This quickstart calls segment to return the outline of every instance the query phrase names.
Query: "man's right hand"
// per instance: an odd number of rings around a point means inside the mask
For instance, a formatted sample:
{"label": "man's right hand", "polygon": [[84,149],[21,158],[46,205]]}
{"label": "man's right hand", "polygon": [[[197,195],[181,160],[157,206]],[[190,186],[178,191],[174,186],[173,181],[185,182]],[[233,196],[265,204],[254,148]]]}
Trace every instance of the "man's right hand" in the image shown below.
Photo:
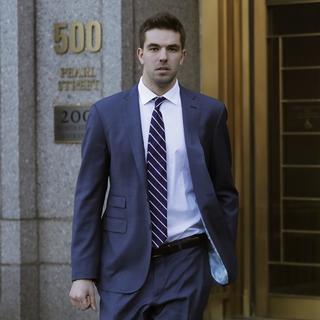
{"label": "man's right hand", "polygon": [[70,300],[72,305],[81,310],[85,310],[91,307],[95,312],[96,310],[95,289],[95,287],[93,281],[89,280],[75,280],[72,284],[72,286],[69,294]]}

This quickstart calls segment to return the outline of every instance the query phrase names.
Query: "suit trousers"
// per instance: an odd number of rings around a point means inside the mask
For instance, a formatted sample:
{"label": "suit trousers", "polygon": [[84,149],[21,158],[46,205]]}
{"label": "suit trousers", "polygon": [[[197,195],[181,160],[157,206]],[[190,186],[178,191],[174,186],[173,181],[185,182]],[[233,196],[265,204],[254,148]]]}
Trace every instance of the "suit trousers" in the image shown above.
{"label": "suit trousers", "polygon": [[100,296],[100,320],[162,320],[198,320],[202,319],[204,310],[207,303],[210,291],[213,281],[211,277],[207,249],[202,247],[192,247],[177,252],[152,259],[148,275],[144,285],[138,291],[128,294],[116,293],[102,290],[98,288]]}

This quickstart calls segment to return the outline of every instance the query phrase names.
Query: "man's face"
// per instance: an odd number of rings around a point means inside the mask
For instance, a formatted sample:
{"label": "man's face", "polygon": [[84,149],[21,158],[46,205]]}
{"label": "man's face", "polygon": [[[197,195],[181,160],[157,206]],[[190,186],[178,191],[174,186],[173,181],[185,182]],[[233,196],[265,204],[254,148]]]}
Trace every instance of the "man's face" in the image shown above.
{"label": "man's face", "polygon": [[181,46],[180,33],[171,30],[161,29],[151,29],[145,33],[145,40],[143,48],[139,48],[137,52],[140,62],[143,66],[143,81],[146,86],[156,93],[163,93],[170,89],[174,85],[178,69],[183,63],[186,52]]}

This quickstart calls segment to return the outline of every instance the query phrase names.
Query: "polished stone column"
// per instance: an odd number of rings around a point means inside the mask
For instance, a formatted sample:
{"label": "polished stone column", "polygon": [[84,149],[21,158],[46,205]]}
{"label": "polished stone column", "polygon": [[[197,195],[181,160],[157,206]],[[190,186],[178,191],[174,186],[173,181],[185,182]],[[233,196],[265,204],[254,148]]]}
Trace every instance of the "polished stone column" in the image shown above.
{"label": "polished stone column", "polygon": [[35,158],[35,89],[34,20],[34,0],[7,0],[0,2],[0,118],[0,133],[1,153],[0,180],[1,184],[0,195],[1,206],[0,215],[0,240],[1,246],[0,263],[1,267],[0,278],[0,312],[2,320],[27,319],[36,319],[38,311],[38,256],[37,241],[38,237],[36,201]]}

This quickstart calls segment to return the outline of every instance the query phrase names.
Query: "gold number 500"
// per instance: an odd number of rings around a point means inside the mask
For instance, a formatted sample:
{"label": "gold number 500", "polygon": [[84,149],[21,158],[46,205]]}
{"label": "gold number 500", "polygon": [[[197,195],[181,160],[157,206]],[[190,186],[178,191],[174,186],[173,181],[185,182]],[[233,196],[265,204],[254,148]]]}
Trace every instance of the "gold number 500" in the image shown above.
{"label": "gold number 500", "polygon": [[64,54],[68,52],[75,53],[80,53],[86,50],[93,53],[97,52],[101,49],[102,45],[102,30],[101,23],[97,21],[90,21],[85,25],[79,21],[75,21],[70,24],[70,29],[68,23],[54,23],[54,43],[55,41],[54,49],[57,54]]}

